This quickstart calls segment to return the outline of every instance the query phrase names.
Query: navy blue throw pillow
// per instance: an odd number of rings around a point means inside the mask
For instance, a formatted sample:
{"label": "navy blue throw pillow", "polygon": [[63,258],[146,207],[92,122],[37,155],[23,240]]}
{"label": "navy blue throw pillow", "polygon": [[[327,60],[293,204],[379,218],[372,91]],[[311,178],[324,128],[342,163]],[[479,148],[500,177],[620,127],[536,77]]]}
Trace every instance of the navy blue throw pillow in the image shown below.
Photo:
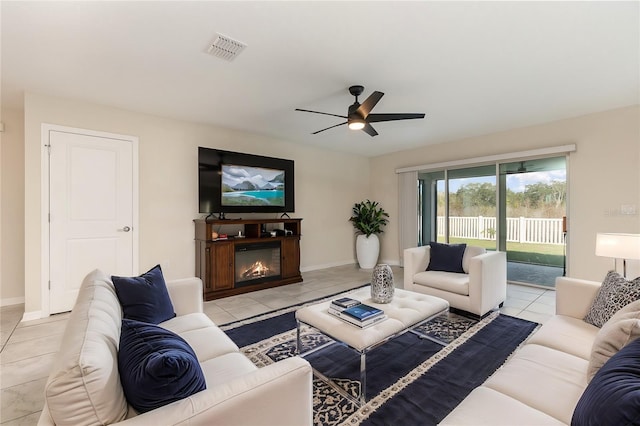
{"label": "navy blue throw pillow", "polygon": [[174,333],[159,326],[133,320],[123,319],[118,356],[118,366],[121,383],[128,403],[140,414],[184,398],[206,389],[206,382],[198,360],[193,350],[186,341]]}
{"label": "navy blue throw pillow", "polygon": [[464,253],[466,248],[466,244],[443,244],[435,242],[430,242],[430,261],[426,271],[441,271],[459,273],[464,273],[462,262]]}
{"label": "navy blue throw pillow", "polygon": [[123,308],[124,318],[155,324],[168,320],[176,316],[172,303],[170,299],[160,265],[156,265],[155,267],[138,277],[125,277],[111,276],[116,292],[117,296]]}
{"label": "navy blue throw pillow", "polygon": [[587,387],[577,404],[572,417],[571,426],[591,425],[596,426],[640,425],[640,339],[636,339],[623,348],[606,362],[598,371]]}

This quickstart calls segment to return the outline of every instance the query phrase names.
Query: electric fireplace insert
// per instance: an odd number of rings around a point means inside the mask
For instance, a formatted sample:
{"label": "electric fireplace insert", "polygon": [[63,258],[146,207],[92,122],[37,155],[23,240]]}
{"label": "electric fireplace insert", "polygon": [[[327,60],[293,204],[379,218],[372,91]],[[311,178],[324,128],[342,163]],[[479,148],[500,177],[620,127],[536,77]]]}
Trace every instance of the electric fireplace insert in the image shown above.
{"label": "electric fireplace insert", "polygon": [[235,287],[246,286],[281,279],[281,263],[280,243],[276,241],[264,242],[235,245]]}

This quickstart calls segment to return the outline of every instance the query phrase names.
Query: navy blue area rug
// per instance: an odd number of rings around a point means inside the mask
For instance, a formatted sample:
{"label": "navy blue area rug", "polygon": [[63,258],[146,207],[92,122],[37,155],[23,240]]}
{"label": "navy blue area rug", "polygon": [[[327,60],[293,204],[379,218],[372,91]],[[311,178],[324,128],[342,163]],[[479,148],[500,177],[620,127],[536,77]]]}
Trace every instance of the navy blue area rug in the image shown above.
{"label": "navy blue area rug", "polygon": [[[453,314],[445,314],[423,325],[417,331],[430,337],[428,338],[411,333],[406,333],[376,348],[367,355],[367,403],[360,408],[353,401],[360,393],[359,371],[360,359],[358,354],[344,345],[335,342],[312,327],[304,326],[302,330],[303,351],[322,345],[327,346],[305,357],[316,370],[332,380],[329,384],[314,375],[314,424],[320,425],[436,425],[474,389],[485,381],[537,327],[536,323],[500,314],[496,312],[479,321],[469,319]],[[259,368],[287,357],[295,356],[296,344],[295,307],[273,314],[221,327]]]}

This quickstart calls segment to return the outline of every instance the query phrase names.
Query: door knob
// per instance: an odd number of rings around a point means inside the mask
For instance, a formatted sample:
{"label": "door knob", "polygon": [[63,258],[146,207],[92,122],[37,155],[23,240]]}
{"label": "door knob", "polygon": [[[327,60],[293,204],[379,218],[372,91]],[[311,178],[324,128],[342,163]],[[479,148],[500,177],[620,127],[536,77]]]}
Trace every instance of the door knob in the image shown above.
{"label": "door knob", "polygon": [[125,226],[125,227],[119,230],[119,231],[128,232],[132,229],[129,226]]}

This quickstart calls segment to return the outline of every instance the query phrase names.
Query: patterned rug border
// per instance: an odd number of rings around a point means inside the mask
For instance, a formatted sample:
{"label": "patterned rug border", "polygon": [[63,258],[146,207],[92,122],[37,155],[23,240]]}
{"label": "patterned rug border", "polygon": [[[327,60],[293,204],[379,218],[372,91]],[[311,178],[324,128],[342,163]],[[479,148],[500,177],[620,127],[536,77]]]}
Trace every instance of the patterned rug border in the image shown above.
{"label": "patterned rug border", "polygon": [[329,295],[321,297],[289,306],[253,316],[248,318],[227,323],[220,325],[219,328],[224,331],[230,330],[242,326],[274,317],[293,311],[305,306],[320,303],[334,298],[339,295],[345,294],[349,294],[357,290],[370,286],[370,282],[356,287],[349,290],[342,291]]}

